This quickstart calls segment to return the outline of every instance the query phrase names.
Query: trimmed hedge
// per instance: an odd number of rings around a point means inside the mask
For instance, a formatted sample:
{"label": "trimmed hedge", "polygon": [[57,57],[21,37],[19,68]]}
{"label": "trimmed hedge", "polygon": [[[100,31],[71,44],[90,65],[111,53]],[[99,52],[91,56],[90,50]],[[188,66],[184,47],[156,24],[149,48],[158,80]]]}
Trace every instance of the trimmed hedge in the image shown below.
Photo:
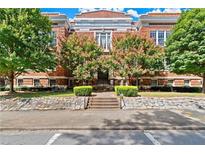
{"label": "trimmed hedge", "polygon": [[137,96],[138,92],[138,87],[136,86],[115,86],[115,91],[118,96],[122,94],[124,96],[129,97],[133,97]]}
{"label": "trimmed hedge", "polygon": [[90,96],[92,94],[93,88],[92,86],[78,86],[74,87],[74,94],[77,96]]}

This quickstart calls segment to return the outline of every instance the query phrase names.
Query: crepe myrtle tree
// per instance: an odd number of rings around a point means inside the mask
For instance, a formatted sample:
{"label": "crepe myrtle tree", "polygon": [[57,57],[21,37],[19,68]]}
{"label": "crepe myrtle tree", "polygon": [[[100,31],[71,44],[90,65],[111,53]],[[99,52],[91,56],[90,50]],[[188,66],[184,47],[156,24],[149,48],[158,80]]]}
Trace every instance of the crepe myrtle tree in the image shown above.
{"label": "crepe myrtle tree", "polygon": [[203,78],[203,93],[205,93],[205,10],[204,8],[202,9],[193,9],[182,12],[181,16],[177,22],[171,34],[166,43],[166,56],[169,62],[170,67],[171,71],[172,71],[178,74],[192,74],[197,75]]}
{"label": "crepe myrtle tree", "polygon": [[69,36],[67,40],[63,43],[63,45],[61,53],[61,65],[65,68],[69,70],[76,79],[83,82],[84,85],[86,81],[88,81],[93,80],[97,71],[99,67],[99,58],[102,54],[102,49],[96,44],[95,40],[90,37],[84,36],[80,36],[76,33],[73,33],[73,34]]}
{"label": "crepe myrtle tree", "polygon": [[55,66],[55,57],[54,52],[50,50],[49,45],[52,39],[50,34],[51,32],[51,24],[47,16],[42,16],[39,9],[0,9],[0,73],[9,78],[10,84],[10,92],[14,92],[14,84],[13,82],[14,78],[23,73],[30,71],[42,72],[53,69]]}
{"label": "crepe myrtle tree", "polygon": [[159,46],[156,46],[152,40],[148,38],[140,36],[138,33],[134,32],[129,32],[131,33],[128,33],[124,36],[115,37],[113,43],[113,49],[111,54],[112,60],[112,66],[115,73],[115,75],[119,76],[129,82],[125,84],[130,84],[130,82],[132,78],[136,78],[137,85],[139,85],[138,80],[139,77],[144,74],[153,71],[163,69],[164,50]]}

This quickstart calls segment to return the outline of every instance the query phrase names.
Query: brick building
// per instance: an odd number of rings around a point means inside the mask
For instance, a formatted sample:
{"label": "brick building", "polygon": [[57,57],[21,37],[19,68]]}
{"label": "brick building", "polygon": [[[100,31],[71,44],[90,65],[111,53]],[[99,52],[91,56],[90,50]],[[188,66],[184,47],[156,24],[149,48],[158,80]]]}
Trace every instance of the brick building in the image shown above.
{"label": "brick building", "polygon": [[[61,50],[61,42],[67,38],[71,32],[75,32],[81,35],[86,35],[94,38],[100,47],[101,46],[104,50],[105,54],[109,54],[112,49],[112,38],[118,35],[122,35],[128,32],[132,31],[137,32],[142,35],[152,38],[157,45],[164,46],[167,38],[170,34],[172,28],[175,24],[180,15],[179,13],[151,13],[144,15],[140,15],[139,21],[135,22],[128,14],[122,12],[118,12],[103,10],[83,13],[77,15],[72,22],[69,21],[66,15],[58,13],[43,13],[43,15],[48,15],[52,23],[52,33],[54,36],[53,44],[57,50],[57,53],[60,54]],[[63,69],[61,66],[57,66],[56,70],[54,72],[40,73],[32,72],[18,76],[15,80],[15,86],[27,86],[31,87],[38,86],[48,87],[53,86],[66,86],[71,87],[75,84],[75,79],[69,75],[68,71]],[[150,87],[163,87],[168,85],[172,85],[174,87],[182,87],[186,86],[191,87],[201,87],[202,83],[202,79],[199,77],[191,75],[178,75],[169,72],[165,62],[166,71],[156,72],[151,75],[141,77],[139,81],[141,86],[149,88]],[[95,85],[99,84],[116,85],[122,83],[122,79],[119,77],[113,77],[113,73],[109,70],[104,73],[100,71],[96,72],[96,80]],[[0,84],[5,84],[3,80],[0,80]]]}

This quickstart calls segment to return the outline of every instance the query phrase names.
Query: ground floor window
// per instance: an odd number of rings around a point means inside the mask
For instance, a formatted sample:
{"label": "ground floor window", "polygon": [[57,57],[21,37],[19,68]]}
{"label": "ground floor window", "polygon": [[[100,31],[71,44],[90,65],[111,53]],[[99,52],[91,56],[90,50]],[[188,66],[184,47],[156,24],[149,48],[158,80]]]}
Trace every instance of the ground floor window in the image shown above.
{"label": "ground floor window", "polygon": [[168,84],[167,82],[168,86],[173,86],[173,80],[168,80]]}
{"label": "ground floor window", "polygon": [[17,82],[18,86],[23,86],[23,79],[18,79]]}
{"label": "ground floor window", "polygon": [[5,86],[5,80],[4,79],[0,79],[0,86]]}
{"label": "ground floor window", "polygon": [[188,88],[190,80],[184,80],[184,86],[187,86]]}
{"label": "ground floor window", "polygon": [[39,87],[40,85],[40,80],[38,79],[34,79],[34,85],[35,87]]}
{"label": "ground floor window", "polygon": [[158,86],[158,81],[156,80],[151,80],[151,86],[154,87]]}
{"label": "ground floor window", "polygon": [[50,79],[50,86],[56,86],[56,80],[54,79]]}

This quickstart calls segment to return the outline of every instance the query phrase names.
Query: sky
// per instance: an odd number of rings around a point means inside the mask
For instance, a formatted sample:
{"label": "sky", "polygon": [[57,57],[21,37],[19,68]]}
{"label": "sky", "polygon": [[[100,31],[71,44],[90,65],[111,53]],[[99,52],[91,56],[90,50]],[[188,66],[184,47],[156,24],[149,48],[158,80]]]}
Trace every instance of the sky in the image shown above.
{"label": "sky", "polygon": [[181,10],[186,10],[186,8],[42,8],[41,11],[44,12],[59,12],[63,14],[66,14],[71,21],[77,14],[78,14],[82,12],[86,12],[98,10],[103,10],[101,9],[107,10],[118,11],[127,13],[131,15],[134,21],[138,20],[138,19],[141,14],[144,14],[154,12],[172,12],[176,13],[183,11]]}

